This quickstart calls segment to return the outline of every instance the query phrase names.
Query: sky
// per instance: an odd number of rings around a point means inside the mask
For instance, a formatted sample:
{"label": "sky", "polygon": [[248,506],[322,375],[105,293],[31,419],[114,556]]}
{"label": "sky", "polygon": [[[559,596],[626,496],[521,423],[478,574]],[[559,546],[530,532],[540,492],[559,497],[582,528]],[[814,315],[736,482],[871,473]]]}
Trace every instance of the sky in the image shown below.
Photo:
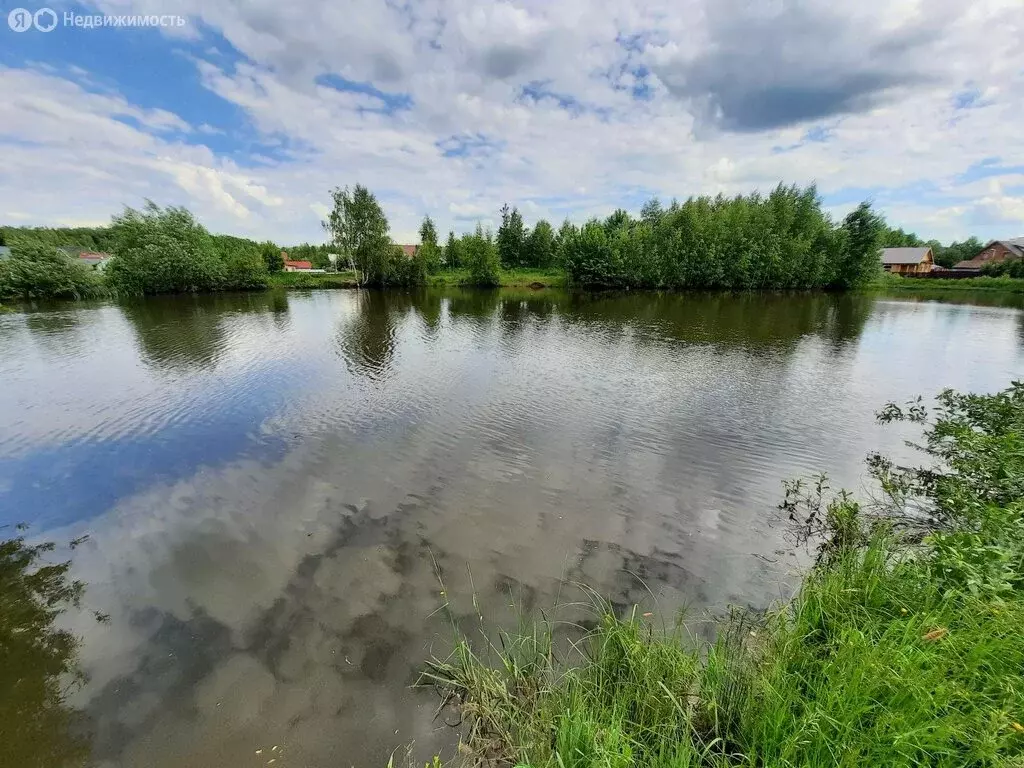
{"label": "sky", "polygon": [[[620,207],[636,212],[646,199],[767,191],[779,183],[816,184],[830,212],[838,218],[868,198],[895,225],[946,242],[973,234],[984,240],[1024,235],[1024,1],[1015,0],[861,0],[855,4],[823,0],[478,0],[340,0],[97,0],[90,4],[51,2],[53,30],[11,28],[18,8],[35,14],[44,7],[24,0],[0,0],[0,224],[79,226],[108,223],[112,214],[146,201],[189,207],[210,230],[291,244],[324,241],[322,226],[333,187],[363,183],[378,195],[398,242],[416,242],[419,223],[429,213],[442,233],[495,225],[504,201],[519,207],[528,223],[603,216]],[[154,27],[68,25],[71,16],[179,15],[182,21]]]}

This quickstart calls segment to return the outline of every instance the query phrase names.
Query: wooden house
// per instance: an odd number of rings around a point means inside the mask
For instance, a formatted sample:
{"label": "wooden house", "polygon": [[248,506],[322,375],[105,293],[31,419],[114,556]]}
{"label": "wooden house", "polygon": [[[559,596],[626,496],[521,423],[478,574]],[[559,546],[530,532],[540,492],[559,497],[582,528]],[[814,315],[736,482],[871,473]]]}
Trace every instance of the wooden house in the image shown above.
{"label": "wooden house", "polygon": [[930,247],[896,247],[882,249],[881,256],[884,269],[889,272],[899,274],[922,274],[931,272],[934,266],[934,256]]}

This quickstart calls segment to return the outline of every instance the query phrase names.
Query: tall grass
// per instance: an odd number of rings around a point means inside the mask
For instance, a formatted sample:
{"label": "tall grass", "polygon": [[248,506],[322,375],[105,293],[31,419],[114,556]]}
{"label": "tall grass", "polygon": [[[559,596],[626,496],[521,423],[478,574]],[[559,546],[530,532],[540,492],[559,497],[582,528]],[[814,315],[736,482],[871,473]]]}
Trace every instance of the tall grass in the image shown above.
{"label": "tall grass", "polygon": [[702,643],[687,635],[684,626],[658,627],[638,607],[617,616],[610,605],[593,597],[594,628],[566,634],[556,615],[476,646],[463,636],[449,657],[431,661],[422,679],[457,701],[467,725],[460,750],[464,763],[542,768],[617,768],[885,766],[1008,766],[1024,764],[1024,383],[988,397],[943,392],[933,417],[918,403],[905,410],[890,405],[881,418],[926,422],[924,451],[942,468],[897,467],[877,457],[870,464],[885,493],[885,502],[861,505],[846,494],[803,493],[794,485],[784,507],[806,535],[817,535],[820,555],[791,601],[765,613],[736,612],[722,625],[715,641]]}

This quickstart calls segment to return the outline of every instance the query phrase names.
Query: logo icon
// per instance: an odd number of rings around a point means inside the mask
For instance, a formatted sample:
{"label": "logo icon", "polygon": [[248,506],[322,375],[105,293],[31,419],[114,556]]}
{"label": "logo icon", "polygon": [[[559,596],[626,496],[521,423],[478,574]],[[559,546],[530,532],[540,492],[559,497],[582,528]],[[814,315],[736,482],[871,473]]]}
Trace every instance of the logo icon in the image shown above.
{"label": "logo icon", "polygon": [[32,20],[33,16],[31,12],[23,8],[15,8],[8,13],[8,24],[11,29],[16,32],[23,32],[28,30],[32,25]]}
{"label": "logo icon", "polygon": [[36,29],[42,32],[48,32],[53,30],[57,25],[58,21],[56,12],[49,8],[44,7],[35,12],[33,22]]}

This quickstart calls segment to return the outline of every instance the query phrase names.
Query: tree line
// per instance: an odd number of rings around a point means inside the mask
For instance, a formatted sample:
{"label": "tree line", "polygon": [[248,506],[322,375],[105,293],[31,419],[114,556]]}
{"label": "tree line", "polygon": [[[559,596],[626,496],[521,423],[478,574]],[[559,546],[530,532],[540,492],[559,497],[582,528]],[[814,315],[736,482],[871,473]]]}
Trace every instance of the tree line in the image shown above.
{"label": "tree line", "polygon": [[468,285],[498,285],[501,270],[562,268],[573,286],[610,288],[725,289],[830,288],[845,289],[864,284],[877,273],[885,223],[865,202],[838,224],[825,213],[815,187],[779,186],[768,195],[697,197],[663,208],[657,199],[646,203],[637,219],[620,208],[604,220],[593,219],[578,227],[566,219],[558,231],[542,219],[530,230],[518,209],[504,205],[496,234],[479,227],[459,238],[452,230],[442,248],[431,217],[425,217],[420,230],[421,245],[412,259],[395,249],[388,235],[388,221],[375,196],[363,185],[333,191],[334,207],[324,225],[335,247],[359,273],[363,282],[372,285],[412,285],[424,283],[427,275],[445,268],[465,271]]}
{"label": "tree line", "polygon": [[944,245],[939,241],[934,239],[925,241],[915,233],[905,231],[901,228],[886,228],[883,236],[882,247],[931,247],[935,263],[943,267],[949,268],[962,261],[969,260],[981,252],[986,244],[974,235],[962,241],[955,241],[948,245]]}
{"label": "tree line", "polygon": [[[931,245],[940,264],[951,264],[975,255],[983,246],[976,237],[946,246],[891,227],[864,202],[839,223],[825,212],[815,187],[779,186],[766,195],[702,196],[664,205],[656,198],[645,203],[637,217],[624,210],[577,225],[566,219],[557,230],[546,219],[527,227],[519,208],[503,205],[496,232],[479,225],[461,236],[450,230],[443,245],[432,218],[425,217],[420,228],[420,245],[409,255],[391,240],[388,218],[375,195],[362,184],[331,190],[332,208],[322,225],[329,242],[289,248],[290,258],[312,262],[313,268],[332,268],[331,254],[338,254],[337,268],[353,270],[361,286],[413,286],[427,283],[430,275],[444,271],[457,273],[459,283],[492,287],[501,283],[501,270],[563,270],[570,285],[589,288],[715,289],[849,289],[865,283],[877,273],[881,246]],[[141,212],[127,207],[107,228],[0,228],[0,244],[11,246],[13,257],[0,262],[0,297],[88,297],[110,291],[120,294],[144,294],[265,288],[270,274],[282,270],[281,249],[274,243],[209,233],[186,208],[160,207],[148,201]],[[75,246],[115,254],[103,276],[59,254],[60,246]]]}

